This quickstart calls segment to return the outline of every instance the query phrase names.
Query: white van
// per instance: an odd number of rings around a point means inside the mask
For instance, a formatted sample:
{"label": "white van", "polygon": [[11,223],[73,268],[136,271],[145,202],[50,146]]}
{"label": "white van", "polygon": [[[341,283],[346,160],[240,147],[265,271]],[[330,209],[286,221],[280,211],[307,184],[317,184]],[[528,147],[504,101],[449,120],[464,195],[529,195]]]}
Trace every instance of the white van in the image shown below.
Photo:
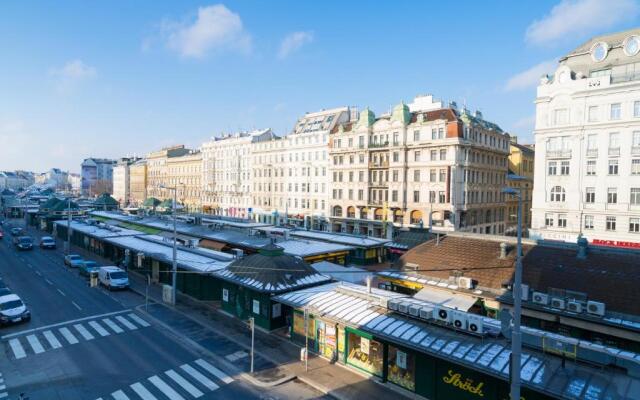
{"label": "white van", "polygon": [[118,267],[114,266],[108,266],[104,267],[100,267],[98,274],[99,283],[105,286],[110,290],[115,289],[127,289],[129,286],[129,281],[127,273],[122,269]]}
{"label": "white van", "polygon": [[0,297],[0,324],[5,325],[22,321],[28,321],[32,318],[30,312],[20,298],[14,294],[8,294]]}

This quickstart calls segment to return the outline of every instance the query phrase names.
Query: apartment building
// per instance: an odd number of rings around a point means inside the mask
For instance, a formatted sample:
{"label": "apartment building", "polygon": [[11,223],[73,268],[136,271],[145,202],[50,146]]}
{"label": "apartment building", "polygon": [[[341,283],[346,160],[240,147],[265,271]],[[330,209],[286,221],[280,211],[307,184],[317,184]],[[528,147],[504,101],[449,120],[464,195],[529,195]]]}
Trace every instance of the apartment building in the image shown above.
{"label": "apartment building", "polygon": [[[179,156],[167,158],[166,167],[167,174],[165,179],[167,187],[173,187],[177,188],[177,202],[185,207],[186,211],[197,212],[201,211],[202,173],[202,153],[198,150],[193,150],[186,154]],[[162,197],[170,198],[173,193],[169,191]]]}
{"label": "apartment building", "polygon": [[111,194],[112,190],[112,177],[113,167],[116,162],[116,160],[95,158],[86,158],[81,165],[81,187],[82,195],[89,196],[96,196],[106,192]]}
{"label": "apartment building", "polygon": [[125,157],[117,160],[116,164],[113,168],[112,179],[112,186],[113,190],[112,197],[119,202],[120,207],[125,207],[131,204],[130,185],[130,179],[131,165],[140,159],[136,157]]}
{"label": "apartment building", "polygon": [[169,197],[166,190],[160,188],[161,185],[169,185],[167,178],[168,171],[167,168],[167,162],[169,158],[178,157],[188,154],[191,151],[183,145],[177,145],[175,146],[167,147],[157,151],[149,153],[146,158],[147,163],[146,166],[146,182],[147,186],[146,188],[147,196],[156,198],[161,200]]}
{"label": "apartment building", "polygon": [[147,160],[142,159],[135,162],[129,166],[129,205],[138,207],[143,204],[147,197]]}
{"label": "apartment building", "polygon": [[202,145],[202,182],[203,186],[202,201],[203,211],[221,215],[246,218],[250,217],[253,209],[251,189],[252,185],[252,164],[251,149],[252,143],[271,140],[274,136],[270,128],[248,132],[241,132],[216,137]]}
{"label": "apartment building", "polygon": [[[534,146],[528,145],[524,145],[517,143],[517,137],[511,135],[510,151],[508,161],[508,170],[507,185],[520,191],[520,195],[522,199],[522,225],[523,231],[526,235],[531,225],[531,212],[533,193],[533,181],[535,157]],[[507,196],[505,200],[507,204],[507,223],[506,234],[517,234],[517,216],[518,200],[517,196]]]}
{"label": "apartment building", "polygon": [[509,136],[496,125],[484,120],[480,111],[472,114],[465,109],[458,110],[454,102],[447,108],[430,96],[418,96],[411,105],[398,104],[391,113],[376,117],[369,108],[361,112],[357,120],[340,124],[332,130],[329,141],[331,190],[329,198],[329,206],[332,231],[362,234],[381,237],[389,233],[388,227],[390,223],[398,227],[419,226],[430,226],[437,230],[452,231],[458,230],[496,234],[505,232],[505,216],[504,195],[500,192],[505,183],[509,150]]}
{"label": "apartment building", "polygon": [[293,130],[290,134],[281,138],[274,136],[270,140],[253,142],[251,146],[251,155],[253,159],[252,190],[251,200],[254,207],[254,214],[257,221],[279,224],[286,224],[324,230],[328,215],[328,198],[330,183],[328,170],[329,166],[328,147],[329,133],[337,124],[350,121],[351,114],[348,107],[342,107],[306,114],[297,121]]}
{"label": "apartment building", "polygon": [[536,144],[535,177],[533,204],[532,237],[568,241],[575,241],[579,235],[586,237],[590,243],[640,249],[640,28],[593,38],[561,58],[553,76],[543,76],[537,90],[535,140]]}

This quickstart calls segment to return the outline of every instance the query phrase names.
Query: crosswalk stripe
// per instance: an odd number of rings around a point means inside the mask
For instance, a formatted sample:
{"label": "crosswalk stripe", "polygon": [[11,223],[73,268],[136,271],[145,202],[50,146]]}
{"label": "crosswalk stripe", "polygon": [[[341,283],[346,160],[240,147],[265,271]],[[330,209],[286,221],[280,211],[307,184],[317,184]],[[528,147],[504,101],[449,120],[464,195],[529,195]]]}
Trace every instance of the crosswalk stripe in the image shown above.
{"label": "crosswalk stripe", "polygon": [[187,364],[183,364],[180,368],[184,370],[188,374],[201,383],[211,391],[216,390],[219,386],[192,367]]}
{"label": "crosswalk stripe", "polygon": [[112,393],[111,396],[116,400],[129,400],[129,398],[122,390],[118,390],[118,391]]}
{"label": "crosswalk stripe", "polygon": [[235,380],[226,374],[203,359],[199,359],[194,362],[201,367],[215,376],[219,379],[228,384],[232,383]]}
{"label": "crosswalk stripe", "polygon": [[94,339],[94,337],[83,325],[79,324],[76,324],[72,326],[83,336],[85,340],[90,340]]}
{"label": "crosswalk stripe", "polygon": [[51,346],[51,347],[55,349],[61,347],[61,345],[57,338],[55,336],[51,331],[48,330],[43,332],[43,334]]}
{"label": "crosswalk stripe", "polygon": [[144,387],[141,383],[138,382],[129,386],[140,396],[142,400],[157,400],[157,398]]}
{"label": "crosswalk stripe", "polygon": [[26,357],[26,354],[19,340],[17,339],[11,339],[9,342],[10,345],[16,359],[20,359]]}
{"label": "crosswalk stripe", "polygon": [[201,397],[204,394],[184,378],[173,370],[169,370],[164,373],[167,375],[175,382],[179,385],[186,391],[194,397],[197,398]]}
{"label": "crosswalk stripe", "polygon": [[120,315],[114,317],[127,328],[131,330],[136,330],[137,328],[137,327],[127,320],[127,319]]}
{"label": "crosswalk stripe", "polygon": [[60,328],[59,331],[65,338],[69,344],[74,344],[78,343],[78,341],[76,337],[72,334],[68,328],[64,327],[62,328]]}
{"label": "crosswalk stripe", "polygon": [[35,335],[32,334],[25,337],[31,346],[34,352],[34,353],[38,354],[44,352],[44,348],[43,347]]}
{"label": "crosswalk stripe", "polygon": [[1,393],[0,395],[0,399],[2,398],[6,398],[8,395],[8,393],[4,392],[6,393]]}
{"label": "crosswalk stripe", "polygon": [[150,325],[148,322],[141,318],[137,315],[133,313],[131,313],[127,316],[136,322],[140,325],[144,327],[149,327]]}
{"label": "crosswalk stripe", "polygon": [[186,400],[167,384],[155,375],[147,379],[150,380],[149,381],[161,391],[162,391],[165,396],[172,400]]}
{"label": "crosswalk stripe", "polygon": [[91,321],[87,323],[102,336],[107,336],[111,334],[99,324],[95,321]]}
{"label": "crosswalk stripe", "polygon": [[122,328],[121,328],[110,319],[108,318],[106,318],[102,320],[102,321],[117,334],[124,332]]}

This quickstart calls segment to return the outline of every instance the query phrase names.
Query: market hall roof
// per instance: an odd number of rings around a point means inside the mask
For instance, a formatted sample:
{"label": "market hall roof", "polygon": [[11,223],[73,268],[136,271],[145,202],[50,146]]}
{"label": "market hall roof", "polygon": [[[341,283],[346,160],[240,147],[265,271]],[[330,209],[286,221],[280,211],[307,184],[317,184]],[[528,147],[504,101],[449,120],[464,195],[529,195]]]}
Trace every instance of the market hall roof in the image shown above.
{"label": "market hall roof", "polygon": [[280,293],[318,284],[330,281],[330,277],[318,273],[308,264],[300,258],[284,254],[283,249],[275,244],[270,244],[260,249],[258,253],[242,257],[236,260],[224,270],[216,272],[217,276],[223,279],[259,292],[274,293]]}

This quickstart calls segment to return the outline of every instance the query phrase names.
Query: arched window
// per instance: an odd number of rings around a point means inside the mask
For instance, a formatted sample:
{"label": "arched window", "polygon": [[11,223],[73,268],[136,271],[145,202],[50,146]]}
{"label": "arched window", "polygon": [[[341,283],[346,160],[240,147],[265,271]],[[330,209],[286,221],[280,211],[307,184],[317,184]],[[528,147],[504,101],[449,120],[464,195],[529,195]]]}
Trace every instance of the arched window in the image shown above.
{"label": "arched window", "polygon": [[396,209],[393,214],[393,218],[395,223],[402,223],[403,221],[403,211],[399,209]]}
{"label": "arched window", "polygon": [[550,201],[553,202],[565,202],[566,193],[564,188],[560,186],[554,186],[551,190]]}
{"label": "arched window", "polygon": [[347,218],[355,218],[355,208],[353,206],[349,206],[347,209]]}
{"label": "arched window", "polygon": [[410,216],[411,224],[417,224],[421,223],[422,219],[422,212],[418,210],[415,210],[411,212]]}
{"label": "arched window", "polygon": [[333,211],[333,216],[336,217],[342,217],[342,207],[340,206],[334,206]]}
{"label": "arched window", "polygon": [[381,208],[376,208],[374,214],[374,219],[380,221],[384,219],[384,210]]}

